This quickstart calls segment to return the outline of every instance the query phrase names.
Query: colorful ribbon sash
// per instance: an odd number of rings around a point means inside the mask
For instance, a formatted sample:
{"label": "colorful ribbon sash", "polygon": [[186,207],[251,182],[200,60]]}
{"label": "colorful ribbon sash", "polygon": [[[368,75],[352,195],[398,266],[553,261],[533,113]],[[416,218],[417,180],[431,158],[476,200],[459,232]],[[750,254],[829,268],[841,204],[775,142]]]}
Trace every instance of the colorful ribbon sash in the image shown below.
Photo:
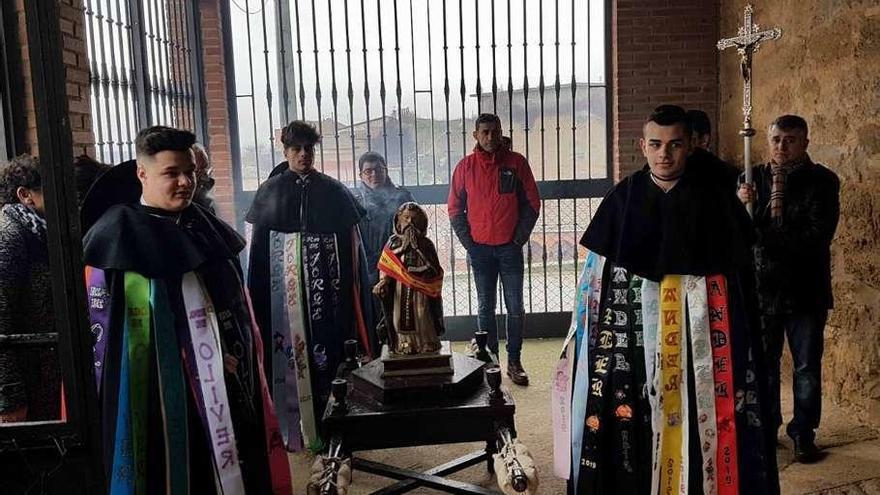
{"label": "colorful ribbon sash", "polygon": [[193,354],[197,366],[203,405],[207,411],[205,415],[207,431],[213,453],[217,486],[222,495],[241,495],[245,493],[236,447],[235,434],[232,423],[224,378],[224,360],[221,348],[217,321],[214,309],[197,275],[192,271],[183,276],[182,291],[193,349]]}
{"label": "colorful ribbon sash", "polygon": [[578,486],[580,478],[581,462],[588,396],[591,376],[590,371],[591,358],[588,349],[596,340],[598,332],[599,310],[602,288],[602,276],[605,264],[605,258],[595,254],[590,275],[589,290],[587,299],[588,303],[584,319],[586,327],[582,331],[582,336],[578,345],[574,386],[572,391],[571,432],[572,437],[571,441],[572,459],[577,459],[579,464],[572,469],[572,480],[574,487]]}
{"label": "colorful ribbon sash", "polygon": [[738,461],[736,423],[734,414],[733,379],[733,367],[731,345],[727,287],[725,278],[720,275],[713,275],[706,278],[711,337],[715,393],[715,411],[718,434],[717,443],[717,495],[735,495],[739,493]]}
{"label": "colorful ribbon sash", "polygon": [[660,429],[659,464],[659,494],[664,495],[671,495],[680,493],[682,487],[683,455],[682,457],[683,437],[682,383],[687,383],[683,378],[682,353],[682,315],[683,296],[681,288],[681,277],[677,275],[666,275],[660,284],[660,337],[659,342],[660,354],[659,358],[660,378],[660,425],[655,425],[655,429]]}
{"label": "colorful ribbon sash", "polygon": [[321,444],[317,426],[317,420],[314,414],[310,367],[307,349],[306,321],[303,311],[303,292],[301,268],[302,256],[301,236],[298,232],[285,235],[284,248],[284,285],[286,292],[287,319],[289,324],[288,333],[285,337],[290,343],[288,372],[285,379],[288,383],[293,382],[297,392],[293,402],[288,396],[288,411],[295,406],[301,414],[303,437],[306,446],[316,450]]}
{"label": "colorful ribbon sash", "polygon": [[156,337],[155,342],[157,356],[160,403],[164,433],[165,459],[165,472],[166,476],[165,491],[168,495],[184,495],[189,493],[189,459],[187,402],[186,387],[176,333],[173,314],[168,301],[168,295],[164,282],[154,279],[150,285],[150,300]]}
{"label": "colorful ribbon sash", "polygon": [[270,473],[273,491],[273,495],[289,495],[292,491],[292,483],[287,454],[284,447],[284,441],[281,435],[278,418],[275,413],[275,407],[270,394],[263,361],[264,351],[259,329],[256,322],[250,296],[246,288],[242,284],[242,288],[250,320],[255,351],[258,376],[259,380],[265,431],[265,438],[270,469]]}
{"label": "colorful ribbon sash", "polygon": [[569,331],[563,344],[561,353],[552,377],[553,384],[552,393],[552,418],[554,441],[554,473],[558,478],[569,479],[571,475],[571,429],[573,420],[571,416],[572,390],[572,376],[574,365],[577,359],[576,353],[579,339],[583,336],[583,330],[589,302],[589,284],[596,261],[597,254],[589,252],[578,282],[575,307],[573,311]]}
{"label": "colorful ribbon sash", "polygon": [[110,307],[111,301],[104,271],[90,266],[85,266],[85,278],[87,286],[87,295],[89,303],[90,327],[94,340],[93,348],[96,386],[99,394],[101,390],[103,369],[106,350],[107,338],[105,334],[110,325]]}
{"label": "colorful ribbon sash", "polygon": [[[282,437],[286,447],[292,451],[299,451],[303,446],[301,427],[301,411],[299,406],[297,382],[294,376],[295,368],[293,361],[293,344],[290,336],[289,303],[286,282],[288,268],[286,267],[285,234],[272,231],[270,235],[270,285],[272,348],[271,376],[272,394]],[[292,270],[299,270],[301,265],[297,264]],[[294,301],[301,307],[302,301]]]}
{"label": "colorful ribbon sash", "polygon": [[685,276],[684,283],[686,290],[689,328],[696,398],[697,428],[702,456],[703,495],[716,495],[716,450],[717,444],[715,400],[715,385],[713,371],[713,359],[710,341],[706,281],[705,277]]}
{"label": "colorful ribbon sash", "polygon": [[129,372],[129,397],[131,410],[132,446],[134,458],[135,489],[137,494],[146,493],[147,479],[147,439],[149,368],[151,340],[151,315],[149,303],[149,280],[135,272],[126,272],[124,276],[128,346]]}

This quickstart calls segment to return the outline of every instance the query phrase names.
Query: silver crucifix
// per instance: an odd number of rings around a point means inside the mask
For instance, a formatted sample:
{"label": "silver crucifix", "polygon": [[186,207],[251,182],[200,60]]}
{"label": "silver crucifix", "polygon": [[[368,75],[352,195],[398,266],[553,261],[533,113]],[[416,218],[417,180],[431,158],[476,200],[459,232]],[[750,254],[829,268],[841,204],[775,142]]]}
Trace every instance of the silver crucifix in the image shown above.
{"label": "silver crucifix", "polygon": [[[741,71],[743,79],[743,128],[739,131],[744,140],[744,161],[745,183],[752,184],[751,156],[750,147],[752,138],[755,134],[755,130],[751,126],[751,115],[752,109],[751,98],[752,60],[754,52],[758,50],[761,42],[781,38],[782,30],[778,28],[760,31],[758,25],[753,23],[754,7],[750,4],[744,8],[743,25],[738,28],[738,36],[719,40],[717,44],[718,51],[735,46],[741,57]],[[750,215],[752,212],[752,204],[746,204]]]}

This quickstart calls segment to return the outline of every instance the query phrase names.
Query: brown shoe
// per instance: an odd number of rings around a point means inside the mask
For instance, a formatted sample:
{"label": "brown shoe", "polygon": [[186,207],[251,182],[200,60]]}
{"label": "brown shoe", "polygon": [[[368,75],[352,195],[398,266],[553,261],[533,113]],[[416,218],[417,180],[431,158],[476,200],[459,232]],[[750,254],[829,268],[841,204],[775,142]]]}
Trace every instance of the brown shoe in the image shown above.
{"label": "brown shoe", "polygon": [[507,374],[511,381],[515,384],[522,386],[529,386],[529,378],[520,361],[508,361]]}

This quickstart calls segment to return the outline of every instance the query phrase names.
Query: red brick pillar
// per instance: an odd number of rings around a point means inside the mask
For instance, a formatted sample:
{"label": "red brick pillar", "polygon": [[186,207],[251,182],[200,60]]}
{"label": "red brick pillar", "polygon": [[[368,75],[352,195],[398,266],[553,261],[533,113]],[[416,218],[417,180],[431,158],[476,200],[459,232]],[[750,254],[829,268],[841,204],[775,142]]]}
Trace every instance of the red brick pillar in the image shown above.
{"label": "red brick pillar", "polygon": [[717,50],[715,46],[718,38],[717,1],[697,0],[657,0],[649,2],[633,0],[615,0],[613,4],[611,40],[612,44],[614,180],[618,180],[639,169],[645,162],[639,146],[644,120],[657,105],[664,104],[677,104],[689,109],[701,109],[708,113],[717,128],[718,108]]}
{"label": "red brick pillar", "polygon": [[[94,137],[92,131],[90,109],[89,76],[82,0],[58,0],[63,54],[62,62],[66,70],[66,86],[74,155],[85,153],[94,156]],[[17,22],[17,36],[21,65],[20,80],[10,82],[22,89],[22,100],[16,109],[20,111],[20,116],[13,116],[13,125],[23,127],[20,153],[38,154],[38,148],[29,45],[24,7],[25,0],[15,0],[14,14]]]}
{"label": "red brick pillar", "polygon": [[230,136],[230,126],[235,124],[230,122],[227,95],[226,73],[222,31],[223,27],[219,0],[199,0],[200,17],[204,66],[211,69],[205,70],[204,77],[208,140],[207,147],[216,182],[214,196],[217,203],[217,213],[225,220],[234,225],[236,220],[234,200],[233,168],[234,164]]}

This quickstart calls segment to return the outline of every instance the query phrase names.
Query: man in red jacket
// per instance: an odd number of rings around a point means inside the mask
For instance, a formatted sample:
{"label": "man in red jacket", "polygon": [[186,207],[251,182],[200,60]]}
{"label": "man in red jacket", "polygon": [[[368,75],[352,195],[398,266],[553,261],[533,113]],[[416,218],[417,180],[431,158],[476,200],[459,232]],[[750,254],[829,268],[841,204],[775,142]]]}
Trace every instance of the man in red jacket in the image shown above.
{"label": "man in red jacket", "polygon": [[524,263],[522,247],[528,240],[539,215],[540,201],[536,184],[528,162],[523,156],[502,146],[500,118],[492,114],[481,114],[476,121],[473,136],[477,143],[472,153],[461,160],[456,167],[451,182],[448,200],[448,211],[452,226],[458,238],[467,251],[473,269],[478,298],[478,327],[489,334],[488,346],[491,352],[498,354],[498,340],[495,316],[497,282],[500,275],[507,314],[506,324],[508,364],[507,373],[511,380],[518,385],[528,385],[529,379],[521,363],[521,353],[524,317],[523,292]]}

